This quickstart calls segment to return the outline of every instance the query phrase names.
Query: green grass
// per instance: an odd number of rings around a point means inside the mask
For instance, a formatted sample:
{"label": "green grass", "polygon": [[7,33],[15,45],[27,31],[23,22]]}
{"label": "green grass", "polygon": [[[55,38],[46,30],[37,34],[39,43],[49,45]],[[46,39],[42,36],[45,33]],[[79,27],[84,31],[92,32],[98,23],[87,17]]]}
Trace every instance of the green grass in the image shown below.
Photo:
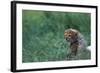
{"label": "green grass", "polygon": [[83,13],[67,12],[57,12],[41,11],[25,10],[23,10],[22,13],[22,35],[23,33],[22,40],[22,61],[26,63],[29,62],[39,62],[54,61],[71,60],[82,60],[89,59],[91,58],[90,54],[91,55],[90,51],[86,50],[85,52],[80,52],[79,55],[72,58],[68,57],[68,55],[70,52],[69,46],[67,42],[64,38],[64,33],[65,29],[67,29],[71,28],[76,29],[84,35],[88,45],[92,45],[90,43],[91,40],[90,39],[91,30],[90,32],[91,22],[91,17],[89,13]]}

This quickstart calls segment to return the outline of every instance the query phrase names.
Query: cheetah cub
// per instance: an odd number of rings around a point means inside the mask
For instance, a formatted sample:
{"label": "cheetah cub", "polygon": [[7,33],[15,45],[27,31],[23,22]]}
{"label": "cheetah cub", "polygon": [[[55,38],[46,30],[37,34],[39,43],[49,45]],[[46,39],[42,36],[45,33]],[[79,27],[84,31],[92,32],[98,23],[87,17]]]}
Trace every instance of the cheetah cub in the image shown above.
{"label": "cheetah cub", "polygon": [[81,33],[75,29],[71,29],[73,28],[65,30],[64,35],[65,39],[69,42],[70,46],[71,54],[73,55],[77,55],[79,50],[81,49],[85,49],[87,45],[86,46],[86,41]]}

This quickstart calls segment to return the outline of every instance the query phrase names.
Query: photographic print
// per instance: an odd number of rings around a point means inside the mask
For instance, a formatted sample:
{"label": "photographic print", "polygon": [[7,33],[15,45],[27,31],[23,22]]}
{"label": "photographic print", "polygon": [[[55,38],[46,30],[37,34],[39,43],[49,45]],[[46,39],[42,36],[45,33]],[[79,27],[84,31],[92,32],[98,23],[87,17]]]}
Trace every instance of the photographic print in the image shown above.
{"label": "photographic print", "polygon": [[72,68],[91,67],[96,67],[97,65],[97,46],[96,48],[97,42],[97,32],[96,28],[97,24],[97,6],[74,5],[60,4],[47,3],[31,2],[30,2],[12,1],[12,22],[11,26],[12,30],[11,29],[12,35],[12,39],[15,39],[14,41],[12,40],[12,46],[11,53],[12,59],[11,64],[11,68],[13,72],[22,71],[30,71],[43,70],[62,69]]}
{"label": "photographic print", "polygon": [[[90,37],[91,33],[90,29],[91,25],[91,17],[90,13],[85,13],[67,12],[61,12],[45,11],[41,11],[27,10],[23,10],[22,13],[22,33],[22,43],[23,41],[22,48],[22,61],[25,62],[37,62],[54,61],[71,60],[80,60],[91,59],[91,51],[87,48],[92,45],[89,43],[91,42]],[[83,49],[83,53],[82,51]]]}

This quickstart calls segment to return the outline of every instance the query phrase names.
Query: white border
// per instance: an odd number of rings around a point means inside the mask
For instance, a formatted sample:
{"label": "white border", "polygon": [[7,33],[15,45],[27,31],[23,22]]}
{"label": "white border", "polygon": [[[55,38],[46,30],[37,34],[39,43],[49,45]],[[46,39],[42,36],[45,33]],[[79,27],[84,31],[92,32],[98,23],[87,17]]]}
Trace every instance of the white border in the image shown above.
{"label": "white border", "polygon": [[[75,7],[65,7],[61,6],[63,7],[57,6],[51,6],[39,5],[35,5],[21,4],[17,4],[17,19],[16,24],[17,22],[16,26],[17,24],[17,48],[16,46],[17,51],[16,49],[17,55],[17,59],[16,57],[17,63],[17,70],[26,69],[30,69],[45,68],[60,67],[65,67],[78,66],[93,65],[95,65],[96,61],[95,63],[96,58],[95,55],[96,55],[96,51],[95,48],[96,50],[95,46],[97,45],[95,45],[96,41],[95,40],[96,36],[94,35],[96,35],[95,31],[96,27],[95,25],[96,21],[95,22],[96,16],[95,18],[96,13],[95,15],[96,11],[95,13],[96,10],[91,8],[83,8],[79,7],[81,8],[77,7],[79,8]],[[91,30],[92,28],[91,33],[91,49],[92,47],[91,52],[91,60],[84,60],[72,61],[68,61],[52,62],[37,62],[33,63],[35,62],[31,63],[22,63],[22,9],[31,10],[36,10],[51,11],[55,11],[70,12],[78,12],[91,13]]]}

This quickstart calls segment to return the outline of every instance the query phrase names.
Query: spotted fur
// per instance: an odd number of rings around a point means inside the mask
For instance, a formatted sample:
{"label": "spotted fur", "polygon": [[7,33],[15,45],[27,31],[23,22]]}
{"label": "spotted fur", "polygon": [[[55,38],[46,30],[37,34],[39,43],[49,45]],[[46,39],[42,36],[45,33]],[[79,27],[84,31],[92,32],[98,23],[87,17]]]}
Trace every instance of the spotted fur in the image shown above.
{"label": "spotted fur", "polygon": [[67,29],[66,31],[65,29],[64,35],[65,39],[70,43],[71,54],[77,55],[78,51],[78,50],[83,49],[87,48],[86,47],[86,42],[82,34],[76,30],[74,29]]}

